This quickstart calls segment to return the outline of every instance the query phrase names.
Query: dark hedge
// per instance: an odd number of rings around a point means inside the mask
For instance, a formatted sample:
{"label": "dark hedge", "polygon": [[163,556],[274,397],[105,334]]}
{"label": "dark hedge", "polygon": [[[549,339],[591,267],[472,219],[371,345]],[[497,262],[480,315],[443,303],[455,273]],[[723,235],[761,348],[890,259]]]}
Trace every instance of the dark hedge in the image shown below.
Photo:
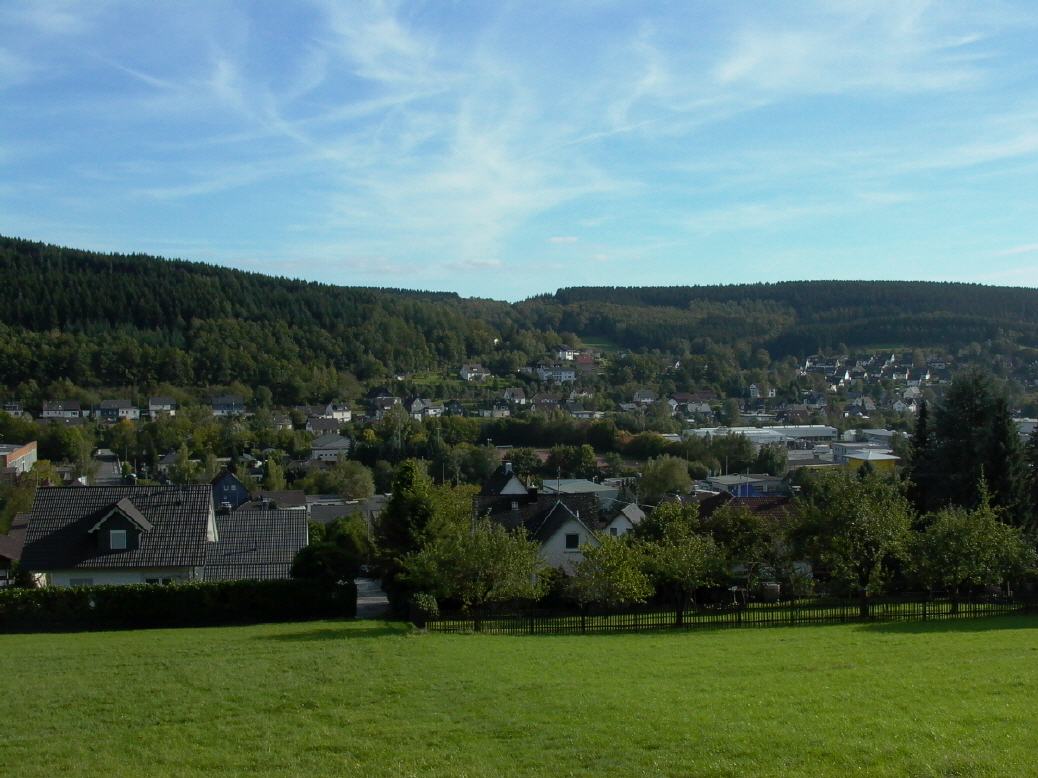
{"label": "dark hedge", "polygon": [[357,589],[352,582],[329,587],[313,581],[298,580],[248,581],[243,580],[162,585],[140,585],[0,590],[0,632],[122,628],[197,626],[351,617],[356,613]]}

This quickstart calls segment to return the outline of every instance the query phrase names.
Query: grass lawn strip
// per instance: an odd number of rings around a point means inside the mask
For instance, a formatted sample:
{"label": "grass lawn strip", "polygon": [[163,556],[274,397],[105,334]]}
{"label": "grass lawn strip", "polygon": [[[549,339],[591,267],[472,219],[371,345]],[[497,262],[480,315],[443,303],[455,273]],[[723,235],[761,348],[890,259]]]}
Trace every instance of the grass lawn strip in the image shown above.
{"label": "grass lawn strip", "polygon": [[0,761],[12,775],[310,775],[418,776],[783,775],[1031,775],[1037,762],[1038,618],[1008,617],[965,621],[560,637],[413,634],[404,626],[366,622],[317,622],[229,628],[0,636],[0,649],[9,660],[3,687],[8,717]]}

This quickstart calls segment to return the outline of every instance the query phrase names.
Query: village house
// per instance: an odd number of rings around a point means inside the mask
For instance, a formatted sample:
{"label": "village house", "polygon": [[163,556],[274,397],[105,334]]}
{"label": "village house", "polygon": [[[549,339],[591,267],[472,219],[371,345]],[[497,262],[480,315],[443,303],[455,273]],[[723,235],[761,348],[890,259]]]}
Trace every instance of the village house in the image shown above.
{"label": "village house", "polygon": [[514,405],[525,406],[527,402],[526,393],[522,387],[509,387],[504,390],[502,397],[504,401]]}
{"label": "village house", "polygon": [[273,580],[290,578],[292,563],[298,552],[308,544],[307,516],[305,510],[268,509],[242,510],[216,515],[217,540],[207,545],[205,560],[202,570],[202,579],[207,581],[228,580]]}
{"label": "village house", "polygon": [[0,411],[16,418],[25,418],[32,419],[31,414],[24,410],[22,403],[20,401],[8,400],[0,404]]}
{"label": "village house", "polygon": [[44,487],[38,490],[27,524],[20,564],[44,586],[69,586],[155,584],[183,581],[288,578],[294,555],[308,543],[305,512],[270,510],[217,514],[214,509],[212,485],[183,486],[115,487]]}
{"label": "village house", "polygon": [[491,373],[480,364],[476,363],[474,364],[463,364],[460,369],[459,374],[462,380],[469,381],[481,381],[491,377]]}
{"label": "village house", "polygon": [[248,488],[236,474],[225,470],[217,475],[211,483],[214,502],[219,509],[230,510],[235,509],[250,499],[250,493]]}
{"label": "village house", "polygon": [[25,569],[40,576],[46,585],[63,586],[114,585],[136,583],[161,583],[202,579],[208,543],[218,540],[212,497],[212,488],[209,484],[171,487],[46,487],[38,490],[30,513],[21,562]]}
{"label": "village house", "polygon": [[623,535],[644,518],[644,513],[635,505],[612,507],[603,512],[598,495],[587,490],[547,493],[526,485],[512,470],[511,463],[506,462],[484,483],[479,495],[473,498],[474,516],[484,516],[510,530],[522,527],[530,539],[538,543],[543,561],[553,568],[572,575],[576,564],[583,559],[582,546],[599,544],[602,535]]}
{"label": "village house", "polygon": [[116,399],[112,400],[103,400],[96,409],[95,416],[100,420],[111,423],[126,420],[136,421],[140,419],[140,412],[139,408],[126,399]]}
{"label": "village house", "polygon": [[443,416],[445,411],[445,405],[440,401],[436,401],[420,398],[416,398],[411,403],[409,411],[412,417],[417,420],[421,420],[427,418],[437,418]]}
{"label": "village house", "polygon": [[148,414],[150,418],[155,419],[164,416],[175,417],[177,412],[177,402],[171,397],[158,396],[156,397],[150,397],[148,401]]}
{"label": "village house", "polygon": [[312,416],[307,419],[305,427],[306,431],[310,433],[318,436],[330,433],[338,433],[342,426],[341,422],[333,418]]}
{"label": "village house", "polygon": [[502,402],[497,402],[487,407],[479,408],[479,416],[483,418],[507,418],[511,416],[511,410],[509,406]]}
{"label": "village house", "polygon": [[33,441],[24,444],[0,442],[0,474],[7,476],[17,476],[29,472],[37,460],[37,441]]}
{"label": "village house", "polygon": [[535,372],[540,381],[560,383],[572,382],[576,381],[576,369],[557,364],[552,365],[542,365],[537,367]]}
{"label": "village house", "polygon": [[773,476],[766,474],[736,474],[728,475],[713,476],[706,479],[708,486],[715,491],[728,493],[737,497],[754,497],[775,494],[788,494],[789,489],[781,477]]}
{"label": "village house", "polygon": [[376,420],[381,420],[388,413],[398,406],[402,405],[401,397],[389,395],[379,395],[372,400],[372,404],[373,414]]}
{"label": "village house", "polygon": [[311,461],[328,462],[335,462],[348,455],[352,447],[352,439],[333,433],[322,435],[311,442],[311,452],[310,457]]}
{"label": "village house", "polygon": [[634,392],[632,399],[632,402],[642,405],[651,405],[656,401],[657,396],[653,391],[646,389],[641,389]]}
{"label": "village house", "polygon": [[577,350],[566,347],[561,347],[555,353],[555,358],[559,361],[573,361],[577,354]]}
{"label": "village house", "polygon": [[74,400],[50,400],[44,402],[42,406],[41,419],[78,419],[83,415],[80,403]]}
{"label": "village house", "polygon": [[229,417],[245,415],[245,406],[243,398],[237,395],[214,396],[211,400],[212,415],[215,417]]}
{"label": "village house", "polygon": [[15,582],[13,572],[16,563],[20,562],[23,547],[28,524],[28,514],[19,514],[14,517],[7,533],[0,536],[0,588],[11,585]]}

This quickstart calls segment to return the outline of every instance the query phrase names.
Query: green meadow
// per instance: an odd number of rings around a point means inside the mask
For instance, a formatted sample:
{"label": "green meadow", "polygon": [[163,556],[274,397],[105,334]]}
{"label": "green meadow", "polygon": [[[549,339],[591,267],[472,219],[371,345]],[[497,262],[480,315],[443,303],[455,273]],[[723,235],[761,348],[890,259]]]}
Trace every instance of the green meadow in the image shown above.
{"label": "green meadow", "polygon": [[953,622],[670,632],[574,637],[523,637],[423,634],[393,623],[328,621],[224,628],[1,636],[4,734],[0,742],[0,766],[9,776],[215,776],[230,775],[371,776],[780,776],[799,775],[1024,776],[1038,773],[1038,617],[1002,617]]}

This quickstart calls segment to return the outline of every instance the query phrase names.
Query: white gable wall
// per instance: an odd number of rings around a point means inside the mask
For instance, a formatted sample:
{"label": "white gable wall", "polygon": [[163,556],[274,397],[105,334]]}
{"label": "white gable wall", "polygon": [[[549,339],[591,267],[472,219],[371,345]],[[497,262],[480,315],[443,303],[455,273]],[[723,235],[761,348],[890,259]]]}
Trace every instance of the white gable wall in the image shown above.
{"label": "white gable wall", "polygon": [[195,578],[194,569],[189,567],[167,568],[79,569],[50,571],[46,575],[48,585],[58,587],[71,587],[74,580],[77,585],[122,585],[146,583],[148,579],[172,579],[178,581],[187,581]]}
{"label": "white gable wall", "polygon": [[579,545],[591,544],[595,546],[599,545],[598,539],[590,533],[586,526],[575,519],[569,519],[549,538],[542,545],[540,551],[541,556],[548,565],[554,568],[561,568],[568,574],[572,574],[576,564],[582,560],[583,556],[579,549],[571,550],[566,548],[566,534],[575,534],[579,535]]}
{"label": "white gable wall", "polygon": [[[603,534],[608,535],[622,536],[634,528],[634,524],[623,514],[619,514],[608,524],[603,533]],[[615,529],[615,533],[612,531]]]}

